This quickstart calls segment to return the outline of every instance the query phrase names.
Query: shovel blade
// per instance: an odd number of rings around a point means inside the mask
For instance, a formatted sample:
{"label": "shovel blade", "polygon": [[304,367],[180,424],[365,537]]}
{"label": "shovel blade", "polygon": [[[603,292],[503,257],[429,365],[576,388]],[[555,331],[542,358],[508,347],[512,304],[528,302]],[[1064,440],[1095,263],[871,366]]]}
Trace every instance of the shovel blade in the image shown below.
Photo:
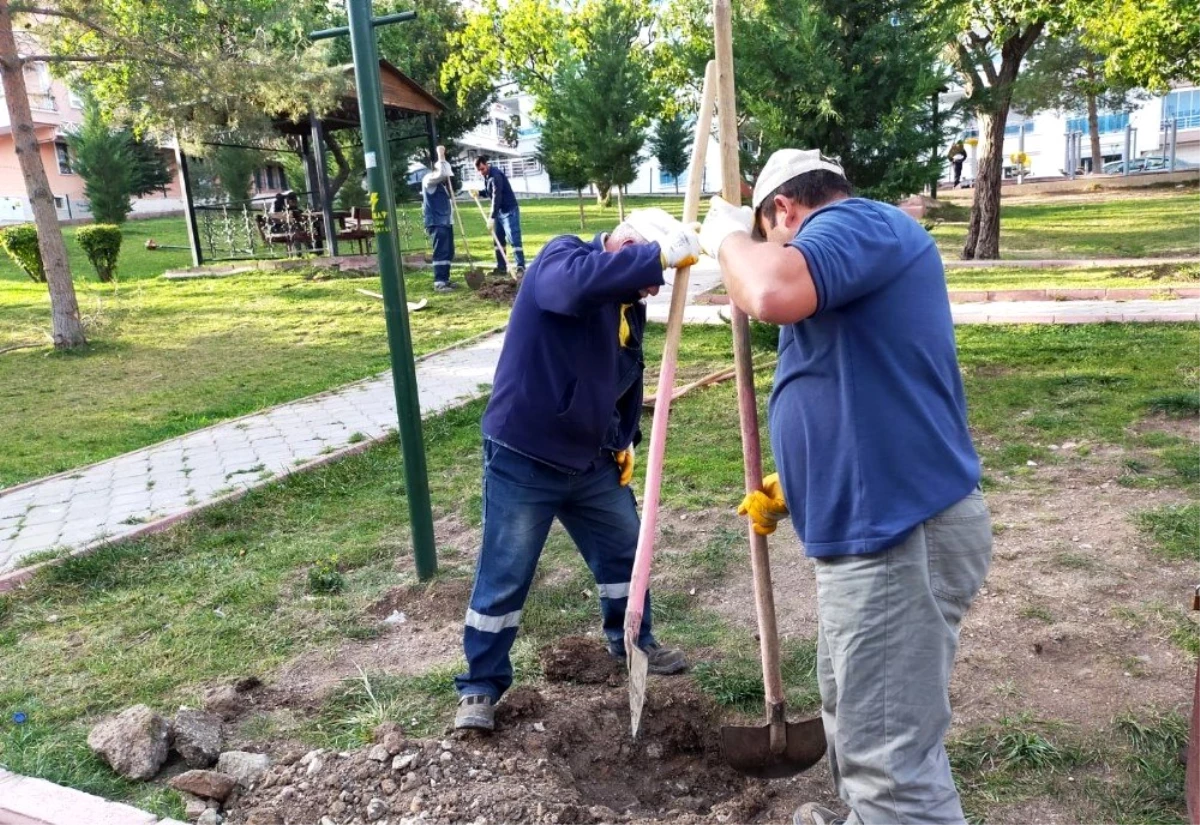
{"label": "shovel blade", "polygon": [[465,274],[464,278],[468,287],[473,291],[478,291],[482,286],[484,282],[485,276],[482,270],[475,268],[470,268]]}
{"label": "shovel blade", "polygon": [[726,726],[721,729],[722,749],[727,763],[735,770],[747,776],[765,779],[784,778],[798,774],[819,762],[826,750],[826,740],[821,718],[815,718],[798,722],[786,722],[786,746],[777,754],[771,747],[771,724],[755,726]]}
{"label": "shovel blade", "polygon": [[635,739],[638,735],[645,698],[648,669],[648,655],[636,645],[626,643],[627,655],[629,700],[631,715],[631,734]]}

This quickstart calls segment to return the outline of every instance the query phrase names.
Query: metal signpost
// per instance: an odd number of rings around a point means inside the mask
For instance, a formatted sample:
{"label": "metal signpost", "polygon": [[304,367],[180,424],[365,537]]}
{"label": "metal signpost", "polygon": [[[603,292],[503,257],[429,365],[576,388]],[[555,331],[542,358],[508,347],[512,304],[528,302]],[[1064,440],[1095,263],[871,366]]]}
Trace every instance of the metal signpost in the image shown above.
{"label": "metal signpost", "polygon": [[429,487],[411,337],[397,235],[398,230],[379,71],[379,62],[374,27],[414,19],[416,12],[404,12],[373,18],[369,0],[347,0],[348,26],[314,32],[310,36],[313,40],[326,39],[346,34],[350,36],[373,223],[375,230],[404,469],[406,490],[409,501],[415,565],[419,579],[426,580],[438,572]]}

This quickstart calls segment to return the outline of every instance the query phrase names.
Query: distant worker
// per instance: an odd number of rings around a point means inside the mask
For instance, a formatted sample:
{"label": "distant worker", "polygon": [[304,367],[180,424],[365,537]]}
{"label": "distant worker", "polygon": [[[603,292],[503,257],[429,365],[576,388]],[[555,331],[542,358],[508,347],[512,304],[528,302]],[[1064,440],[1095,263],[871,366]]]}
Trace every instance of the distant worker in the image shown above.
{"label": "distant worker", "polygon": [[422,178],[422,205],[424,228],[431,240],[433,261],[434,289],[438,292],[450,292],[458,287],[450,281],[450,270],[454,255],[453,221],[450,188],[450,181],[453,176],[452,168],[446,159],[446,148],[440,145],[436,149],[437,157],[433,165],[433,170]]}
{"label": "distant worker", "polygon": [[519,278],[525,274],[525,258],[522,246],[519,206],[507,176],[497,168],[491,166],[486,156],[479,156],[475,162],[476,168],[484,179],[486,195],[491,199],[491,211],[487,222],[489,231],[493,233],[497,242],[496,256],[497,266],[494,274],[507,274],[508,262],[503,251],[506,245],[511,244],[516,266],[514,275]]}
{"label": "distant worker", "polygon": [[964,162],[967,156],[963,143],[957,140],[950,148],[947,156],[951,162],[953,173],[952,187],[957,188],[960,184],[962,170]]}

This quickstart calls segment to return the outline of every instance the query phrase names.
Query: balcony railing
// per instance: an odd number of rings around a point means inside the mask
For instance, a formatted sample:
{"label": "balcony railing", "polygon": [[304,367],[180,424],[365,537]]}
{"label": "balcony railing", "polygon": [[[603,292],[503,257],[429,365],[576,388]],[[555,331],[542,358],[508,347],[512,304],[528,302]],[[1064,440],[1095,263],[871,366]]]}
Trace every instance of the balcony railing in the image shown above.
{"label": "balcony railing", "polygon": [[[28,98],[31,109],[35,111],[41,111],[58,112],[58,107],[57,102],[54,96],[50,93],[34,92],[28,92]],[[0,90],[0,101],[5,101],[5,95]]]}

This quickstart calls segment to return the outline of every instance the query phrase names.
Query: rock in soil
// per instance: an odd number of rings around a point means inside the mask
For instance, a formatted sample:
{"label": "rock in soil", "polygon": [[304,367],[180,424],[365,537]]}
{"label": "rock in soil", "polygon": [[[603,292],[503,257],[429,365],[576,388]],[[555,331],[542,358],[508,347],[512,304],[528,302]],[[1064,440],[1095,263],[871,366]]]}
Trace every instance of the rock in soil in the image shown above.
{"label": "rock in soil", "polygon": [[270,761],[268,755],[237,751],[228,751],[219,756],[217,764],[217,770],[233,777],[239,785],[245,788],[251,787],[262,775],[268,768]]}
{"label": "rock in soil", "polygon": [[99,755],[118,773],[130,779],[144,780],[152,778],[158,771],[167,759],[171,736],[171,724],[145,705],[136,705],[96,725],[90,732],[87,740],[90,748]]}
{"label": "rock in soil", "polygon": [[550,682],[569,682],[577,684],[606,684],[613,686],[621,684],[624,678],[622,662],[609,655],[605,646],[596,640],[575,636],[569,636],[543,648],[539,654],[545,678]]}
{"label": "rock in soil", "polygon": [[237,780],[231,775],[215,771],[203,770],[190,770],[171,779],[168,784],[174,789],[186,792],[207,799],[213,799],[223,803],[237,785]]}
{"label": "rock in soil", "polygon": [[374,741],[384,747],[392,757],[404,749],[405,742],[404,732],[400,725],[394,722],[385,722],[377,726],[374,732]]}
{"label": "rock in soil", "polygon": [[196,825],[220,825],[222,819],[216,810],[212,809],[207,809],[197,820]]}
{"label": "rock in soil", "polygon": [[[338,823],[382,821],[420,825],[521,822],[535,823],[666,822],[684,825],[750,822],[764,812],[770,792],[766,784],[735,774],[720,758],[714,707],[684,682],[648,694],[641,744],[629,742],[628,696],[625,688],[556,686],[525,694],[519,709],[490,736],[468,736],[449,739],[409,739],[402,757],[417,755],[403,775],[369,758],[372,745],[336,757],[328,753],[319,772],[309,776],[302,760],[293,766],[273,765],[260,787],[236,797],[228,812],[227,825],[266,821],[317,823],[325,816]],[[282,789],[303,783],[309,786],[287,795]],[[657,742],[653,757],[647,754],[648,742]],[[499,704],[498,711],[518,692],[514,691]]]}
{"label": "rock in soil", "polygon": [[247,700],[245,695],[238,692],[233,685],[225,685],[208,690],[205,695],[204,708],[224,720],[229,721],[238,717],[246,707]]}
{"label": "rock in soil", "polygon": [[176,714],[174,721],[174,748],[190,768],[208,768],[215,763],[220,753],[222,742],[221,719],[214,714],[192,709],[181,708]]}

